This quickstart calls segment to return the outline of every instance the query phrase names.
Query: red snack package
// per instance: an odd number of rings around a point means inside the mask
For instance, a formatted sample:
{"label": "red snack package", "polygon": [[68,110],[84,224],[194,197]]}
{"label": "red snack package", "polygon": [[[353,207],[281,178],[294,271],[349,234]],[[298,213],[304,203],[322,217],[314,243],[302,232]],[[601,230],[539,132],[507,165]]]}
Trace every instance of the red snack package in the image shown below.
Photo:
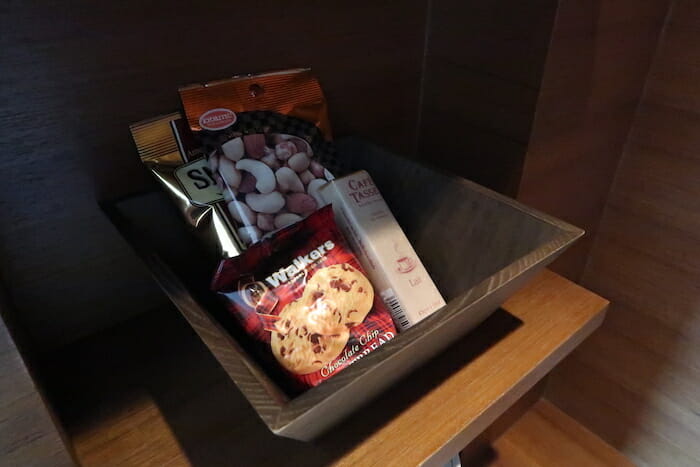
{"label": "red snack package", "polygon": [[302,221],[286,228],[250,248],[240,256],[221,261],[213,280],[212,289],[221,295],[229,311],[237,317],[246,331],[257,342],[259,355],[267,362],[272,362],[285,373],[294,388],[305,389],[317,385],[392,339],[396,332],[390,313],[377,295],[354,254],[350,250],[335,223],[331,207],[326,206]]}

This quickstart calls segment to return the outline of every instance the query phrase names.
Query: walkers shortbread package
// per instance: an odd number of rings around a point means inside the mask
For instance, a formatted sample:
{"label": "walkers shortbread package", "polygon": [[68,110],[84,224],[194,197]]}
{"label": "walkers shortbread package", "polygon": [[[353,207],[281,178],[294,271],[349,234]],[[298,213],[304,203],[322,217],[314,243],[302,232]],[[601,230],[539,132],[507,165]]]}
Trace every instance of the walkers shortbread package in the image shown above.
{"label": "walkers shortbread package", "polygon": [[302,390],[314,386],[338,373],[395,337],[396,331],[391,315],[371,284],[356,257],[349,248],[335,224],[331,207],[327,206],[298,223],[281,230],[251,247],[242,255],[222,261],[213,280],[212,289],[220,295],[229,311],[239,320],[247,333],[253,337],[257,345],[256,354],[263,363],[280,369],[295,390]]}

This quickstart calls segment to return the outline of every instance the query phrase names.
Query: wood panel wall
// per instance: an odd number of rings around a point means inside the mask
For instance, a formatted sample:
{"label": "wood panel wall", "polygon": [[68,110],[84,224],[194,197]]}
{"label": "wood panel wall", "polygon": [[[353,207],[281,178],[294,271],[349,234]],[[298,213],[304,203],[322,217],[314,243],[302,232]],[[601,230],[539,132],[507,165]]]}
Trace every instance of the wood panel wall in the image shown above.
{"label": "wood panel wall", "polygon": [[599,230],[583,280],[584,285],[611,300],[613,304],[601,329],[552,375],[548,396],[557,404],[641,465],[666,466],[700,466],[700,266],[700,27],[700,3],[694,0],[675,0],[649,78]]}
{"label": "wood panel wall", "polygon": [[183,83],[213,79],[236,73],[309,65],[318,72],[330,103],[331,118],[337,135],[350,134],[367,137],[398,152],[412,152],[415,144],[427,1],[411,0],[394,4],[361,0],[295,3],[269,0],[247,3],[220,1],[194,3],[179,0],[131,1],[6,1],[0,10],[0,165],[0,271],[11,292],[23,326],[39,349],[47,350],[159,304],[164,299],[136,259],[97,209],[95,199],[136,190],[153,183],[139,162],[129,136],[129,123],[173,110],[179,106],[176,88]]}
{"label": "wood panel wall", "polygon": [[538,0],[525,2],[514,0],[474,1],[446,0],[431,0],[429,19],[418,150],[419,156],[446,169],[503,193],[515,195],[527,148],[555,13],[557,8],[557,0]]}
{"label": "wood panel wall", "polygon": [[580,279],[630,127],[668,8],[669,0],[560,0],[538,101],[518,195],[522,202],[584,228],[589,233],[553,264],[553,269],[573,280]]}

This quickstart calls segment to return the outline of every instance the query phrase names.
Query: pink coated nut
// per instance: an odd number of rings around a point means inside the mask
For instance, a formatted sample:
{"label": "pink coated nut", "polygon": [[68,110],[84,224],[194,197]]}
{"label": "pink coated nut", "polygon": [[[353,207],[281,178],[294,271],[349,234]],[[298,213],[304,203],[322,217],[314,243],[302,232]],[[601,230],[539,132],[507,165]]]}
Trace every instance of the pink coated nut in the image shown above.
{"label": "pink coated nut", "polygon": [[318,178],[311,181],[307,186],[307,194],[311,196],[316,201],[318,206],[321,207],[325,206],[325,203],[319,192],[320,188],[328,183],[326,180],[318,179]]}
{"label": "pink coated nut", "polygon": [[236,168],[241,171],[250,172],[256,179],[256,183],[255,187],[259,192],[264,194],[269,193],[275,190],[277,182],[274,173],[270,167],[260,161],[252,159],[242,159],[236,163]]}
{"label": "pink coated nut", "polygon": [[239,136],[226,142],[222,144],[221,148],[226,158],[230,160],[235,162],[240,160],[244,155],[244,145],[242,140]]}
{"label": "pink coated nut", "polygon": [[310,170],[316,178],[324,178],[324,168],[321,164],[316,161],[312,160],[310,163]]}
{"label": "pink coated nut", "polygon": [[275,191],[266,194],[248,193],[245,197],[246,204],[253,210],[260,213],[274,214],[278,212],[284,207],[286,200],[279,192]]}
{"label": "pink coated nut", "polygon": [[306,153],[302,152],[295,154],[288,159],[287,163],[291,169],[298,173],[307,170],[310,164],[310,160]]}
{"label": "pink coated nut", "polygon": [[299,214],[312,212],[316,210],[319,205],[313,197],[303,193],[295,193],[286,196],[286,207],[290,212]]}
{"label": "pink coated nut", "polygon": [[302,182],[297,174],[291,169],[287,167],[282,167],[275,172],[275,176],[277,180],[278,189],[282,192],[293,192],[304,193],[305,190]]}
{"label": "pink coated nut", "polygon": [[245,194],[250,193],[255,191],[255,186],[257,181],[253,175],[244,171],[241,182],[237,190],[239,193],[243,193]]}
{"label": "pink coated nut", "polygon": [[279,143],[275,147],[275,153],[277,158],[281,160],[286,160],[288,159],[297,152],[296,147],[293,142],[289,141],[284,141]]}
{"label": "pink coated nut", "polygon": [[239,170],[237,170],[233,162],[227,158],[223,157],[219,159],[219,173],[228,186],[233,189],[237,189],[240,185],[242,176]]}
{"label": "pink coated nut", "polygon": [[245,203],[235,200],[230,201],[227,205],[228,210],[232,217],[240,223],[246,225],[255,225],[257,221],[257,217],[256,213],[251,210]]}
{"label": "pink coated nut", "polygon": [[281,213],[276,216],[274,220],[274,224],[277,229],[280,229],[287,226],[299,221],[302,220],[302,217],[296,214],[288,213]]}
{"label": "pink coated nut", "polygon": [[295,152],[304,152],[308,154],[308,155],[312,155],[313,153],[312,151],[309,143],[301,138],[297,137],[294,137],[290,140],[295,144],[297,151]]}
{"label": "pink coated nut", "polygon": [[238,237],[247,245],[249,245],[260,240],[262,236],[262,232],[255,226],[245,226],[237,229]]}
{"label": "pink coated nut", "polygon": [[243,136],[243,141],[245,149],[245,154],[249,157],[256,159],[262,158],[265,154],[265,138],[264,134],[252,134]]}
{"label": "pink coated nut", "polygon": [[263,231],[267,232],[271,231],[275,229],[274,216],[271,214],[260,213],[257,217],[257,226]]}
{"label": "pink coated nut", "polygon": [[280,166],[280,164],[275,155],[273,151],[272,153],[265,154],[260,160],[274,170],[278,169]]}
{"label": "pink coated nut", "polygon": [[300,173],[299,177],[304,185],[306,185],[316,178],[314,174],[308,170],[305,171]]}

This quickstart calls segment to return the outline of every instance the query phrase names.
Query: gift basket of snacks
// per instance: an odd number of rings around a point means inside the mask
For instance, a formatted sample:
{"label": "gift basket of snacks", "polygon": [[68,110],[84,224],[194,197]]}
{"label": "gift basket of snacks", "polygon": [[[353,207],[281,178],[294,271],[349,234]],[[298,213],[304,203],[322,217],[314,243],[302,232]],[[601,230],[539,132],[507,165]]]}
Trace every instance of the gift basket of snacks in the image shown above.
{"label": "gift basket of snacks", "polygon": [[333,143],[325,99],[319,83],[308,68],[234,77],[180,88],[184,111],[136,123],[130,128],[141,160],[161,184],[164,191],[105,204],[107,213],[150,268],[157,281],[203,340],[268,427],[276,434],[300,440],[312,440],[479,324],[518,288],[584,232],[470,182],[417,164],[356,139]]}

